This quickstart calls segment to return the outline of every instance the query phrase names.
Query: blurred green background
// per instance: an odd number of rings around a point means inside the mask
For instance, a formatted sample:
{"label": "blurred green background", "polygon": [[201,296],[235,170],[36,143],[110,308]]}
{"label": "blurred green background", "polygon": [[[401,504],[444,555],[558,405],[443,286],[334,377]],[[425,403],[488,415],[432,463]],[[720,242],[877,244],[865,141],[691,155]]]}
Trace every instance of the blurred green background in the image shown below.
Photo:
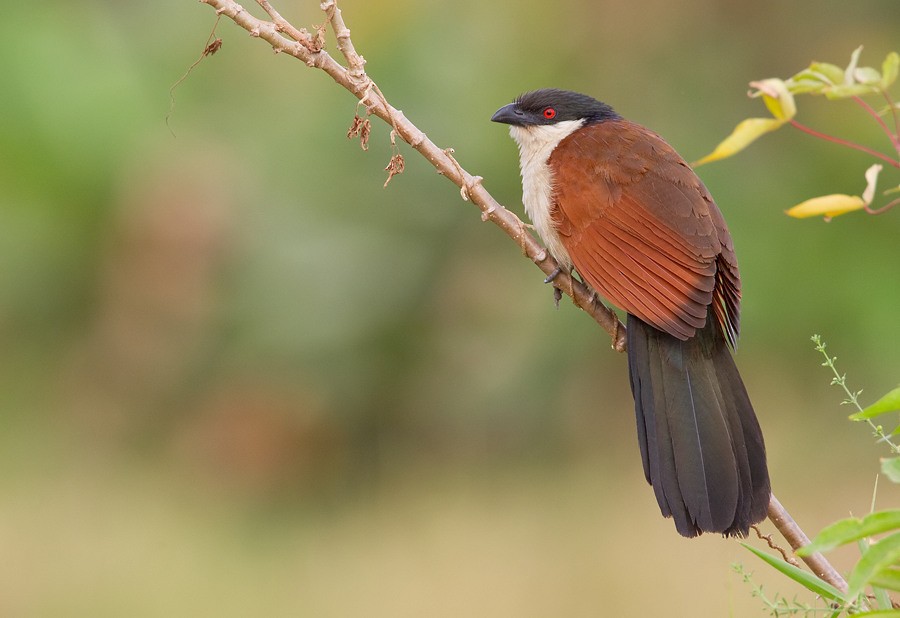
{"label": "blurred green background", "polygon": [[[217,30],[225,45],[179,85],[168,125],[169,89],[199,55],[215,19],[212,9],[197,3],[21,2],[1,20],[0,153],[0,616],[749,616],[762,611],[728,564],[739,559],[769,591],[799,592],[769,573],[736,543],[712,537],[686,541],[661,517],[641,470],[624,358],[610,350],[608,336],[567,301],[556,311],[542,275],[444,179],[404,146],[408,170],[382,189],[390,150],[387,130],[377,121],[367,153],[345,138],[356,101],[329,80],[223,20]],[[690,161],[706,153],[744,117],[765,114],[762,105],[743,96],[751,79],[790,75],[815,59],[844,64],[855,47],[864,43],[863,64],[875,65],[900,44],[900,4],[895,0],[799,0],[792,2],[565,0],[555,3],[344,0],[344,15],[371,74],[388,98],[510,207],[521,213],[516,151],[504,128],[488,122],[493,111],[524,90],[552,85],[591,93],[665,136]],[[810,534],[836,518],[868,511],[881,452],[862,426],[852,426],[808,338],[820,332],[868,403],[898,381],[900,213],[843,216],[831,223],[790,220],[782,210],[815,194],[861,191],[868,157],[786,130],[765,138],[739,157],[699,169],[730,223],[741,263],[745,291],[739,363],[767,437],[774,490]],[[852,104],[801,99],[801,122],[887,148],[875,125]],[[322,22],[318,1],[275,3],[298,26]],[[900,492],[882,482],[877,504],[896,507]]]}

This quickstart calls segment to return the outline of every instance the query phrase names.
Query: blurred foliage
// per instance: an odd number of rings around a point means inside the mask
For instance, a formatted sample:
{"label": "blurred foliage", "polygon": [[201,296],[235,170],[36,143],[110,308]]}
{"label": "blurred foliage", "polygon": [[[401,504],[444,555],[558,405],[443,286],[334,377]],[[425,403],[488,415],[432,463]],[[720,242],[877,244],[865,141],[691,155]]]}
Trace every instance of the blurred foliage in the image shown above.
{"label": "blurred foliage", "polygon": [[[390,150],[387,128],[374,122],[368,153],[344,138],[357,105],[345,91],[223,20],[217,32],[224,44],[179,86],[168,129],[169,88],[200,54],[215,17],[198,3],[53,2],[18,5],[0,24],[4,84],[0,92],[0,413],[0,540],[5,558],[0,576],[0,614],[16,616],[331,615],[630,615],[639,593],[642,613],[742,614],[756,607],[725,568],[741,548],[712,537],[687,544],[661,519],[640,470],[624,358],[610,351],[607,336],[570,305],[556,310],[540,273],[422,160],[407,154],[407,171],[382,190]],[[780,3],[569,1],[547,4],[344,1],[341,6],[371,75],[391,101],[515,210],[520,191],[514,144],[488,117],[525,89],[551,85],[592,93],[665,136],[688,159],[698,155],[753,105],[735,96],[753,74],[784,74],[799,64],[859,45],[880,56],[895,48],[900,6],[895,0]],[[806,343],[811,331],[821,332],[882,393],[896,384],[900,335],[896,214],[817,227],[787,219],[773,206],[854,183],[861,155],[779,132],[739,159],[700,172],[728,219],[740,257],[744,284],[743,333],[738,359],[767,436],[775,488],[797,519],[814,530],[870,498],[857,479],[868,469],[865,439],[842,438],[843,422],[819,412],[829,396],[816,378]],[[317,2],[276,5],[299,26],[322,22]],[[651,564],[660,574],[651,599],[633,575]],[[812,479],[823,477],[845,499],[825,502]],[[840,119],[848,134],[870,130],[854,115]],[[812,104],[810,122],[831,112]]]}
{"label": "blurred foliage", "polygon": [[[749,118],[739,123],[729,136],[716,147],[714,151],[695,162],[696,166],[730,157],[740,152],[763,135],[788,125],[825,141],[861,151],[900,170],[900,102],[896,102],[890,91],[896,80],[900,63],[900,55],[895,51],[890,52],[883,61],[881,71],[869,66],[859,66],[862,46],[855,49],[845,69],[829,63],[814,61],[806,68],[786,80],[772,78],[749,82],[752,89],[748,94],[754,98],[761,97],[772,116],[771,118]],[[866,145],[818,131],[799,123],[795,118],[797,111],[795,94],[823,95],[828,100],[853,100],[882,130],[894,152],[888,155]],[[870,214],[880,214],[900,203],[900,199],[893,199],[875,208],[871,208],[883,164],[872,164],[865,173],[866,187],[861,195],[831,194],[808,199],[787,210],[786,214],[798,218],[821,216],[827,221],[836,216],[863,209]],[[881,103],[881,111],[874,108],[862,98],[876,95]],[[898,192],[900,186],[893,186],[882,193],[886,196]]]}
{"label": "blurred foliage", "polygon": [[[777,556],[744,544],[746,548],[783,575],[806,588],[815,595],[814,602],[826,601],[829,607],[790,600],[776,592],[772,598],[764,592],[763,587],[753,583],[752,575],[739,566],[734,567],[772,616],[818,616],[824,613],[834,618],[846,615],[869,615],[900,616],[889,593],[900,592],[900,509],[875,510],[878,486],[876,481],[870,512],[862,518],[854,517],[844,518],[825,527],[808,543],[795,552],[800,557],[811,556],[817,552],[828,553],[841,546],[856,543],[861,555],[850,570],[842,590],[811,573],[800,568],[795,558],[789,563],[785,554]],[[837,369],[837,358],[829,353],[820,335],[812,335],[815,348],[826,360],[821,364],[832,372],[831,384],[842,389],[846,398],[840,403],[857,409],[848,419],[867,423],[878,445],[887,448],[894,457],[881,460],[882,473],[895,483],[899,482],[893,472],[900,459],[900,446],[891,439],[898,431],[887,433],[882,424],[876,424],[872,419],[894,421],[900,404],[900,388],[895,389],[864,409],[860,402],[861,391],[850,390],[846,375]]]}

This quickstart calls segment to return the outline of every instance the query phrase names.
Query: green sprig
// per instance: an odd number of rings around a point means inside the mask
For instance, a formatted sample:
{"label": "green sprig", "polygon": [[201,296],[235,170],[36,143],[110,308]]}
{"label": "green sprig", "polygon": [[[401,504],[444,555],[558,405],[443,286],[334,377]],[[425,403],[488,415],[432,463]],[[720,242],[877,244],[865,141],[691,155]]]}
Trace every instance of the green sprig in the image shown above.
{"label": "green sprig", "polygon": [[[829,355],[826,349],[826,345],[818,334],[811,336],[811,339],[815,345],[815,349],[821,353],[825,359],[821,366],[828,367],[833,372],[834,376],[831,381],[831,385],[836,385],[841,387],[846,395],[846,398],[842,401],[842,405],[851,405],[856,408],[858,413],[863,412],[863,408],[859,402],[859,396],[863,391],[852,391],[847,387],[846,374],[839,373],[835,364],[837,357],[833,357]],[[881,425],[877,425],[868,418],[856,418],[857,421],[865,421],[871,428],[874,436],[876,436],[880,442],[886,443],[894,454],[900,454],[900,447],[894,443]]]}

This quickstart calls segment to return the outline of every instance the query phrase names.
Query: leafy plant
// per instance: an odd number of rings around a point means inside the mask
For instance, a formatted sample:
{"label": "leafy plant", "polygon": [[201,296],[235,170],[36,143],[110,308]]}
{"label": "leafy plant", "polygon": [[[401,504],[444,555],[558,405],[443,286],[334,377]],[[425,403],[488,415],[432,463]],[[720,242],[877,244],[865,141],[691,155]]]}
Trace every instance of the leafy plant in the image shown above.
{"label": "leafy plant", "polygon": [[[900,609],[896,608],[887,591],[900,592],[900,508],[873,512],[861,518],[852,517],[837,521],[823,529],[812,542],[796,551],[798,556],[808,556],[818,552],[827,552],[849,543],[857,543],[861,555],[849,574],[847,591],[840,590],[781,558],[744,544],[746,548],[784,575],[800,584],[829,603],[827,610],[795,602],[788,602],[778,596],[772,601],[762,594],[762,588],[753,584],[749,575],[740,570],[744,580],[753,586],[754,594],[762,600],[773,616],[826,614],[835,617],[842,615],[900,617]],[[815,334],[812,338],[816,348],[826,359],[822,364],[834,373],[831,383],[842,388],[846,395],[841,405],[852,405],[857,411],[849,416],[850,420],[867,423],[878,441],[887,445],[894,457],[882,459],[882,471],[894,482],[900,482],[900,447],[891,438],[900,432],[900,425],[889,433],[872,419],[900,411],[900,387],[894,389],[871,405],[863,409],[859,402],[860,391],[851,391],[847,385],[846,376],[838,371],[835,363],[837,359],[829,354],[821,337]]]}
{"label": "leafy plant", "polygon": [[[772,78],[751,82],[749,96],[762,98],[772,118],[749,118],[738,124],[731,134],[716,147],[714,151],[694,163],[700,165],[733,156],[765,134],[787,125],[824,140],[864,152],[895,168],[900,169],[900,105],[893,100],[889,90],[897,79],[900,68],[900,54],[891,51],[882,63],[881,70],[859,64],[862,46],[852,53],[849,64],[844,68],[826,62],[812,62],[810,66],[787,79]],[[887,155],[864,145],[822,133],[796,121],[797,107],[795,96],[800,94],[821,95],[830,100],[851,99],[870,115],[889,139],[894,153]],[[872,208],[879,175],[884,165],[875,163],[865,171],[866,186],[860,195],[833,194],[811,198],[787,210],[788,215],[799,218],[822,215],[827,219],[856,210],[864,210],[872,215],[883,212],[900,202],[899,197],[878,208]],[[878,111],[862,98],[871,95],[878,95],[888,104]],[[899,185],[883,192],[884,197],[900,191]],[[889,116],[893,127],[883,118]]]}

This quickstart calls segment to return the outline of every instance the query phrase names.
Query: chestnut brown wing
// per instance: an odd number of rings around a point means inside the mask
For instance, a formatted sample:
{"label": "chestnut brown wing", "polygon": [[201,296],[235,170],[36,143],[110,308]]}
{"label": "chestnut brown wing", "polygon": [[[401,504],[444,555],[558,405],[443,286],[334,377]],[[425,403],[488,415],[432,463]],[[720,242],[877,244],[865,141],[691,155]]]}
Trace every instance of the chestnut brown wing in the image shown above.
{"label": "chestnut brown wing", "polygon": [[740,286],[731,240],[722,217],[704,186],[687,164],[665,141],[649,130],[625,120],[610,120],[587,126],[564,139],[549,157],[555,186],[553,221],[576,269],[594,289],[623,310],[683,341],[704,326],[710,304],[727,337],[731,343],[737,336]]}

